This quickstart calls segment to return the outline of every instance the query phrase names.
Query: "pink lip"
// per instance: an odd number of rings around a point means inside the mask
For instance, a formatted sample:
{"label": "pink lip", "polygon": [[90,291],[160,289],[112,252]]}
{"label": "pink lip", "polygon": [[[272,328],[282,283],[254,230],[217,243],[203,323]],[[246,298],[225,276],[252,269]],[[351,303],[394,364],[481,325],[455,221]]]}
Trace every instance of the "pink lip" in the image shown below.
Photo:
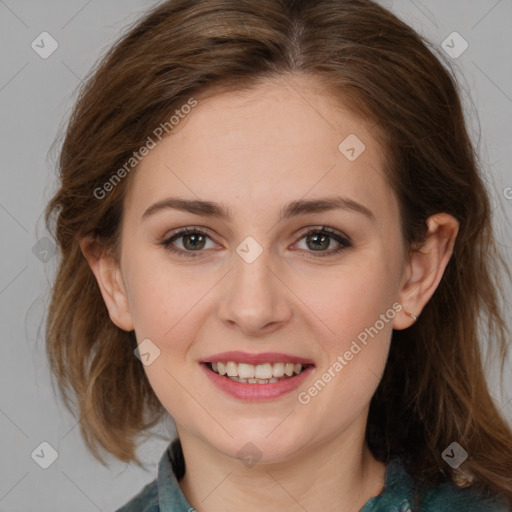
{"label": "pink lip", "polygon": [[[298,388],[309,376],[314,369],[314,366],[308,366],[298,375],[276,382],[265,384],[252,384],[231,380],[216,373],[204,362],[200,364],[206,375],[215,386],[225,393],[240,400],[244,400],[250,402],[256,402],[278,398]],[[305,364],[312,364],[303,359],[294,358],[289,356],[282,358],[285,354],[277,354],[253,354],[251,361],[264,362],[291,362]],[[227,361],[248,362],[247,358],[240,357],[241,352],[227,352],[213,358],[211,362]],[[278,358],[273,360],[269,359],[269,355]],[[231,355],[226,359],[223,358],[227,355]],[[259,356],[265,356],[262,360]]]}
{"label": "pink lip", "polygon": [[298,375],[275,383],[261,384],[240,383],[219,375],[211,370],[204,362],[201,366],[212,383],[225,393],[237,399],[248,401],[259,401],[270,400],[281,397],[299,387],[302,383],[310,374],[314,368],[313,366],[307,367]]}
{"label": "pink lip", "polygon": [[226,362],[230,361],[255,365],[267,363],[288,363],[308,365],[314,364],[312,360],[298,357],[290,354],[270,352],[265,353],[253,354],[240,351],[231,351],[221,353],[205,358],[200,362],[205,363]]}

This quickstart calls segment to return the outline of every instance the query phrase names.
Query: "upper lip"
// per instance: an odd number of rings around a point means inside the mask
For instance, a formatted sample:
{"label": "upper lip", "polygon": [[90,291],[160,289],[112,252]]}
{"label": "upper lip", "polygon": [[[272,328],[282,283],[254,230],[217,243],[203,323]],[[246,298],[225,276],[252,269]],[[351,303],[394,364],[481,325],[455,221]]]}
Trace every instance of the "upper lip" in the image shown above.
{"label": "upper lip", "polygon": [[235,362],[255,365],[267,363],[290,363],[308,365],[314,364],[311,359],[304,358],[289,354],[272,352],[268,352],[255,354],[239,351],[229,351],[213,355],[202,360],[201,362],[205,363],[226,362],[231,361]]}

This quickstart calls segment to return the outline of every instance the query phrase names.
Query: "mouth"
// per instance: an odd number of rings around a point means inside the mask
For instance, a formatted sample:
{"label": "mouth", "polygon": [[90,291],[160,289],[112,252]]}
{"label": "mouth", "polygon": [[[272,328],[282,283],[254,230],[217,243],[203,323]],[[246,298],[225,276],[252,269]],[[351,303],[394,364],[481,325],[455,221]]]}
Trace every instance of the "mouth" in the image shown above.
{"label": "mouth", "polygon": [[235,351],[216,355],[200,361],[200,365],[211,383],[218,389],[224,393],[239,400],[248,401],[266,401],[276,399],[288,394],[295,390],[313,373],[315,366],[311,360],[300,358],[285,354],[270,353],[260,354],[251,354]]}
{"label": "mouth", "polygon": [[291,379],[301,374],[308,368],[314,366],[311,364],[306,364],[287,362],[265,363],[256,365],[232,361],[219,361],[217,362],[208,362],[204,363],[209,370],[218,375],[227,378],[234,382],[246,384],[271,384]]}

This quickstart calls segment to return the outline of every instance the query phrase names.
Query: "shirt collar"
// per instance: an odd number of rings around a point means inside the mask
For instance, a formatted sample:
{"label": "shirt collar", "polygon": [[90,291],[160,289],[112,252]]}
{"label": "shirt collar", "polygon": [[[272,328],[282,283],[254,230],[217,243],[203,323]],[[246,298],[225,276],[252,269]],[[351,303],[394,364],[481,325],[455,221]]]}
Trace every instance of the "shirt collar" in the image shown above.
{"label": "shirt collar", "polygon": [[192,506],[187,501],[180,487],[172,468],[170,446],[169,446],[163,455],[159,463],[157,480],[158,490],[158,498],[159,508],[161,512],[190,512],[194,510]]}
{"label": "shirt collar", "polygon": [[[380,494],[369,499],[359,512],[414,512],[411,507],[412,499],[411,493],[412,481],[399,459],[389,462],[386,468],[384,489]],[[172,468],[170,445],[159,462],[157,479],[159,508],[161,512],[190,512],[194,510],[185,498]]]}
{"label": "shirt collar", "polygon": [[413,502],[412,498],[413,480],[406,471],[402,462],[398,459],[394,459],[388,463],[386,468],[384,488],[380,494],[369,499],[359,512],[386,512],[390,511],[397,512],[414,512],[411,503]]}

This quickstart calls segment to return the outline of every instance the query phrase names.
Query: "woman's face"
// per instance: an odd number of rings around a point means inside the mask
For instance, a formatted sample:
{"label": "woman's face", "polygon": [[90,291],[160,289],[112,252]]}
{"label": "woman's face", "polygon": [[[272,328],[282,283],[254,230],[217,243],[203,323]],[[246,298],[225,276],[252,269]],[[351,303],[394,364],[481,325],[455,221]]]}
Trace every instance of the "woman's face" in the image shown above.
{"label": "woman's face", "polygon": [[[373,136],[374,130],[323,94],[311,79],[274,80],[250,91],[222,93],[202,100],[166,139],[148,153],[137,170],[125,199],[120,267],[131,319],[123,328],[135,328],[150,383],[164,407],[175,419],[179,432],[191,436],[229,456],[238,457],[253,449],[262,462],[285,461],[301,449],[314,448],[340,435],[357,436],[364,432],[369,403],[384,370],[393,326],[403,320],[401,288],[407,273],[397,200],[384,178],[383,151]],[[235,382],[253,376],[262,382]],[[235,379],[219,375],[225,370]],[[186,227],[189,234],[176,235]],[[171,206],[178,199],[182,207]]]}

